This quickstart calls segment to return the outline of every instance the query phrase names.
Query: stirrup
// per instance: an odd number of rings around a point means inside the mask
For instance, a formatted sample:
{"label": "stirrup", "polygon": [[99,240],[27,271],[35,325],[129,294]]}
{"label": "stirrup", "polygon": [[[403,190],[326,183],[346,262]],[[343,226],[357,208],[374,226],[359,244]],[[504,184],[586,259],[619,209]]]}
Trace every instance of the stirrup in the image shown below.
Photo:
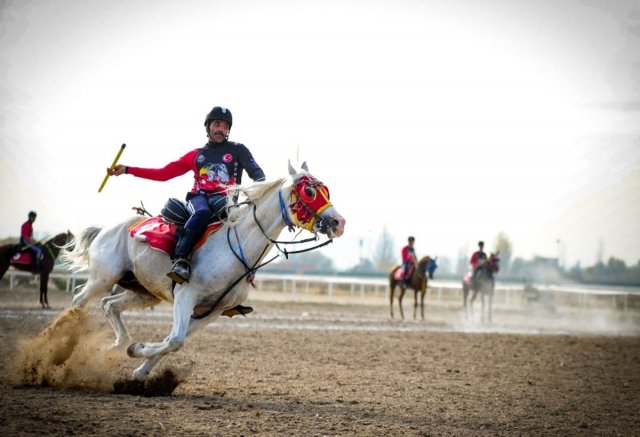
{"label": "stirrup", "polygon": [[191,264],[189,260],[184,258],[178,258],[174,263],[171,271],[166,275],[170,278],[177,283],[181,284],[184,282],[189,282],[191,271]]}

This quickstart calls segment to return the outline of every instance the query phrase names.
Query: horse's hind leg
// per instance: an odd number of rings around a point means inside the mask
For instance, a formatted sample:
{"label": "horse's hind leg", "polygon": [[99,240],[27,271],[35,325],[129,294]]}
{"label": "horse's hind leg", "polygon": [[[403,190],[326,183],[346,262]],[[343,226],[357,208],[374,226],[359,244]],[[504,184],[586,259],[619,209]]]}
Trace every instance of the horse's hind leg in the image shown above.
{"label": "horse's hind leg", "polygon": [[101,307],[113,329],[116,337],[113,347],[117,348],[125,345],[131,341],[131,337],[121,318],[121,312],[130,309],[143,309],[160,303],[160,299],[148,293],[140,293],[127,290],[114,295],[107,296],[101,300]]}
{"label": "horse's hind leg", "polygon": [[396,284],[392,283],[390,285],[390,295],[389,293],[390,299],[390,316],[392,320],[394,317],[393,308],[393,304],[395,289],[395,285]]}
{"label": "horse's hind leg", "polygon": [[72,305],[78,307],[83,307],[88,303],[90,299],[96,296],[107,293],[120,278],[121,275],[110,275],[103,273],[92,272],[87,282],[79,292],[74,291],[72,299]]}
{"label": "horse's hind leg", "polygon": [[402,301],[405,294],[406,290],[407,289],[402,286],[400,286],[399,299],[398,298],[399,305],[399,309],[401,317],[401,319],[403,319],[404,321],[404,316],[403,312]]}

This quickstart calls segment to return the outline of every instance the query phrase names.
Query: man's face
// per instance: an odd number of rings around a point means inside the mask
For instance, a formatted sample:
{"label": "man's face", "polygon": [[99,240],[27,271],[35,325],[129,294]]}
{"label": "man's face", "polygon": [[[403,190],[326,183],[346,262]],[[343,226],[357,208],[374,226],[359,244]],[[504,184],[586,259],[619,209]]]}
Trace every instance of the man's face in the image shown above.
{"label": "man's face", "polygon": [[209,135],[212,141],[217,143],[221,143],[225,141],[229,135],[230,129],[228,122],[220,120],[215,120],[210,123],[209,128]]}

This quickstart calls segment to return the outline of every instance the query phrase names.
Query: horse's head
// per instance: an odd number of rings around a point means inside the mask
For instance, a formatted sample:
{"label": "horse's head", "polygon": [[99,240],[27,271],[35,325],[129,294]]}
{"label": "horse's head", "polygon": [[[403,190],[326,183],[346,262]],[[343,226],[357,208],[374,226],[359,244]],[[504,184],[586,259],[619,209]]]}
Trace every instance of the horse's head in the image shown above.
{"label": "horse's head", "polygon": [[427,274],[429,279],[433,279],[433,275],[438,266],[437,263],[437,257],[434,259],[428,256],[424,256],[419,262],[419,268]]}
{"label": "horse's head", "polygon": [[426,269],[427,274],[428,272],[429,279],[433,279],[433,275],[438,266],[437,263],[437,255],[434,259],[430,259],[430,262],[427,264]]}
{"label": "horse's head", "polygon": [[68,230],[62,233],[58,234],[46,242],[45,244],[50,244],[55,247],[59,248],[66,247],[73,242],[74,238],[73,234]]}
{"label": "horse's head", "polygon": [[309,173],[306,163],[302,164],[301,170],[297,172],[289,162],[289,172],[293,181],[290,191],[290,201],[287,215],[292,219],[286,224],[298,226],[314,233],[320,232],[326,234],[330,239],[339,237],[344,233],[345,220],[337,211],[330,201],[329,188]]}
{"label": "horse's head", "polygon": [[499,271],[500,263],[499,251],[494,254],[495,253],[491,253],[489,259],[489,263],[492,271],[497,273]]}

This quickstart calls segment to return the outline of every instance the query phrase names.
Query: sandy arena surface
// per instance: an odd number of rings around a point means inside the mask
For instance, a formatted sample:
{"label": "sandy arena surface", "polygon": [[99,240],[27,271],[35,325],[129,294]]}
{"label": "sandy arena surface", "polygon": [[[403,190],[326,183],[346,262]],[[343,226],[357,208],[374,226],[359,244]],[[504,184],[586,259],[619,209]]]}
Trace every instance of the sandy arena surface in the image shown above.
{"label": "sandy arena surface", "polygon": [[[94,308],[87,312],[69,311],[70,294],[50,290],[51,311],[37,308],[37,291],[0,289],[0,364],[4,370],[0,379],[0,436],[80,435],[85,436],[240,436],[324,436],[347,435],[367,436],[480,435],[640,435],[640,320],[635,312],[598,317],[583,314],[581,327],[540,314],[526,315],[496,310],[492,325],[461,318],[459,308],[427,309],[427,321],[390,321],[386,305],[325,304],[284,302],[261,295],[248,302],[256,310],[246,318],[222,319],[190,337],[182,350],[165,358],[153,373],[160,379],[171,372],[180,382],[170,395],[150,390],[133,394],[114,393],[114,386],[121,387],[141,360],[128,358],[125,352],[108,350],[114,335],[102,315]],[[125,317],[135,341],[160,341],[171,330],[168,304]],[[405,315],[412,316],[411,299],[406,299]]]}

